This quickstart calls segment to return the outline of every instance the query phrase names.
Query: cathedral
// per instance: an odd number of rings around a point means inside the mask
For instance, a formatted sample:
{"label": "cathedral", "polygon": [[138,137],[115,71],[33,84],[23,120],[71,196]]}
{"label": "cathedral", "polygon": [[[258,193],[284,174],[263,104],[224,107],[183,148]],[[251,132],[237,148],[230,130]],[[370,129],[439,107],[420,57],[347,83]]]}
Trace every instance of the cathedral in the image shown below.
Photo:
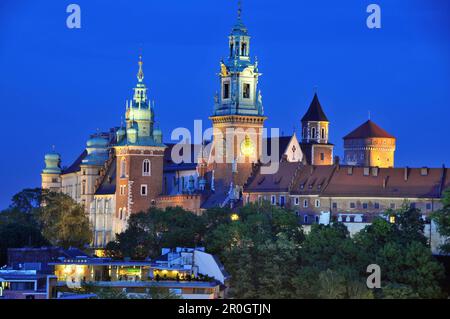
{"label": "cathedral", "polygon": [[[144,78],[144,61],[139,56],[137,78],[132,98],[126,102],[125,123],[106,131],[92,134],[78,157],[68,167],[61,167],[61,156],[54,152],[45,155],[45,167],[42,171],[42,188],[67,194],[83,206],[93,226],[93,247],[102,248],[125,229],[129,215],[155,207],[179,206],[199,214],[210,207],[229,207],[230,211],[236,211],[246,203],[264,201],[294,210],[302,224],[318,223],[333,218],[358,227],[387,210],[400,207],[405,200],[421,209],[425,216],[440,207],[439,199],[444,189],[450,186],[450,176],[447,168],[394,168],[395,137],[370,120],[353,130],[343,138],[344,146],[343,157],[336,156],[331,141],[330,122],[316,92],[304,114],[293,114],[301,124],[300,136],[268,136],[264,134],[266,115],[258,84],[260,76],[258,62],[250,56],[251,44],[248,30],[242,21],[240,12],[228,38],[228,57],[220,63],[219,83],[220,89],[214,98],[214,108],[209,118],[213,128],[213,135],[208,147],[204,143],[164,143],[161,129],[156,127],[154,119],[157,108],[150,100]],[[277,163],[276,171],[268,173],[264,171],[269,165],[267,158]]]}

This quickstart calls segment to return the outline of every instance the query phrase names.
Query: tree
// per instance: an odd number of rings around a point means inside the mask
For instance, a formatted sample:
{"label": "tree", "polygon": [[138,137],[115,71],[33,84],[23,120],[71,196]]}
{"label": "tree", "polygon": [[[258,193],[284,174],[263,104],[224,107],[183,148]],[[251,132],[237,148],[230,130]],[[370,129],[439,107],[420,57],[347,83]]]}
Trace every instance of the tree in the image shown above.
{"label": "tree", "polygon": [[23,213],[31,213],[40,207],[41,202],[43,197],[48,192],[40,188],[35,188],[33,189],[25,189],[18,193],[13,196],[11,202],[10,208],[15,209]]}
{"label": "tree", "polygon": [[30,215],[26,215],[16,209],[10,209],[0,213],[0,267],[7,263],[7,249],[9,248],[36,247],[47,245],[48,241],[42,236],[41,232],[32,216]]}
{"label": "tree", "polygon": [[38,220],[44,237],[48,239],[52,245],[64,247],[64,248],[73,247],[83,248],[92,241],[92,232],[89,220],[85,213],[84,208],[73,200],[70,196],[60,193],[49,192],[43,196],[43,201],[44,205],[38,212]]}
{"label": "tree", "polygon": [[201,244],[206,228],[204,219],[191,212],[185,210],[180,207],[170,207],[164,210],[152,207],[147,212],[143,212],[132,214],[128,220],[128,225],[125,231],[117,235],[115,243],[109,243],[107,248],[114,250],[108,254],[141,259],[148,257],[157,257],[161,252],[161,248],[166,247],[175,247],[179,246],[194,247]]}
{"label": "tree", "polygon": [[441,236],[445,236],[446,238],[445,242],[438,248],[444,253],[450,254],[450,187],[444,191],[442,201],[443,208],[439,210],[432,214],[431,218],[436,222],[438,231]]}

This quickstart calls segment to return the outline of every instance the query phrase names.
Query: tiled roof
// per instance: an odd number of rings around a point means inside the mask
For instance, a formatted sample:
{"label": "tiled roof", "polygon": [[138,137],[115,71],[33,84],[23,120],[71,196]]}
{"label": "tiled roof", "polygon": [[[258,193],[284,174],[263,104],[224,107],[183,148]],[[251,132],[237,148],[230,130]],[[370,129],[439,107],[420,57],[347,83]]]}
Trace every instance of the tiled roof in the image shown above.
{"label": "tiled roof", "polygon": [[316,93],[306,113],[301,120],[302,122],[315,121],[324,121],[328,122],[328,120],[323,110],[318,98],[317,93]]}
{"label": "tiled roof", "polygon": [[249,184],[245,189],[245,191],[258,192],[273,191],[271,190],[282,191],[288,191],[291,184],[293,178],[300,164],[299,162],[279,162],[279,167],[278,171],[274,174],[262,174],[260,169],[256,176],[252,178],[251,182]]}
{"label": "tiled roof", "polygon": [[442,180],[443,172],[442,168],[431,168],[427,169],[427,175],[422,175],[422,168],[370,168],[358,167],[343,166],[335,170],[331,181],[322,194],[324,196],[366,197],[395,197],[418,198],[439,198],[441,195],[440,185]]}
{"label": "tiled roof", "polygon": [[368,120],[360,126],[344,137],[344,139],[357,139],[374,137],[387,138],[395,138],[395,137],[391,135],[372,121]]}
{"label": "tiled roof", "polygon": [[336,165],[322,166],[300,165],[297,170],[288,171],[287,165],[296,163],[280,163],[280,171],[274,175],[263,175],[259,173],[255,176],[249,186],[244,189],[245,192],[283,192],[287,190],[286,184],[277,181],[277,176],[294,176],[290,189],[291,194],[308,195],[317,195],[331,197],[383,197],[406,198],[440,198],[444,189],[450,187],[450,175],[447,169],[443,168],[374,168],[350,166],[340,166]]}

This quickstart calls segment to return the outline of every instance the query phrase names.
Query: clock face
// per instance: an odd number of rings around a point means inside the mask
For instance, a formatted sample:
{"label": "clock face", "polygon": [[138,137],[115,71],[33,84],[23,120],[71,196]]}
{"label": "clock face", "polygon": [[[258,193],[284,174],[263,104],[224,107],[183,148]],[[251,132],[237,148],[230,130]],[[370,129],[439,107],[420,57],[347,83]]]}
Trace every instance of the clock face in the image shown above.
{"label": "clock face", "polygon": [[247,135],[244,140],[244,142],[243,140],[240,147],[241,149],[241,154],[245,156],[250,156],[254,154],[254,150],[255,150],[254,146],[251,140],[248,135]]}

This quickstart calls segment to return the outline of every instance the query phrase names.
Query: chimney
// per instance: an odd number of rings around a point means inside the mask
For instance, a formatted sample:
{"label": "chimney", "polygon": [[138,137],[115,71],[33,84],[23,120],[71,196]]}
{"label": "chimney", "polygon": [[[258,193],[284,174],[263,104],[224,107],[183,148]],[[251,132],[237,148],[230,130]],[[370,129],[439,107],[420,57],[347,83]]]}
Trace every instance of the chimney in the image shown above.
{"label": "chimney", "polygon": [[387,176],[383,178],[383,186],[382,184],[384,190],[386,188],[389,176]]}
{"label": "chimney", "polygon": [[404,181],[406,182],[408,179],[409,168],[407,167],[405,167],[404,170]]}
{"label": "chimney", "polygon": [[421,176],[427,176],[428,174],[428,168],[426,167],[422,167],[421,170]]}

